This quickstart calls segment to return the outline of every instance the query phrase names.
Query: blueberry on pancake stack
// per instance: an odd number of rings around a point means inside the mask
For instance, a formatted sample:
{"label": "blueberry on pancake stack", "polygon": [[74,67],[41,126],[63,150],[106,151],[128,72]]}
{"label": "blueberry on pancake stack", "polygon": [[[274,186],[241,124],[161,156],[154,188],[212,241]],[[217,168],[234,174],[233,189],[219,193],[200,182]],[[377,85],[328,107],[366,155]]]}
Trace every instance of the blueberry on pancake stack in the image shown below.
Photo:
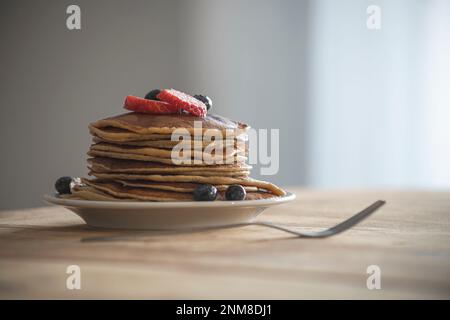
{"label": "blueberry on pancake stack", "polygon": [[249,178],[251,166],[247,165],[247,135],[248,125],[206,112],[213,104],[208,97],[198,95],[193,97],[172,89],[168,90],[153,90],[144,98],[128,96],[125,102],[125,108],[133,111],[97,121],[88,126],[94,141],[88,152],[89,179],[82,179],[82,183],[74,186],[67,197],[90,200],[155,201],[196,201],[231,200],[248,200],[269,198],[286,194],[283,190],[270,183]]}

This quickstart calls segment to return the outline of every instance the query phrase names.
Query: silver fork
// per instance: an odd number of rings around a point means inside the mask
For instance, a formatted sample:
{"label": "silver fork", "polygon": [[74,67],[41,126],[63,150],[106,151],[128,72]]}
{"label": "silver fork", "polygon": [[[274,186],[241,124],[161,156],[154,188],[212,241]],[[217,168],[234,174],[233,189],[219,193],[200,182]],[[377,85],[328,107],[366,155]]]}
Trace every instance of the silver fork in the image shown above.
{"label": "silver fork", "polygon": [[368,217],[386,203],[386,202],[382,200],[378,200],[368,207],[359,212],[348,219],[330,228],[318,231],[298,231],[287,228],[283,226],[273,224],[269,222],[263,222],[265,221],[249,223],[249,225],[255,225],[267,227],[275,229],[282,231],[304,238],[324,238],[336,235],[351,228],[360,222]]}
{"label": "silver fork", "polygon": [[[230,228],[250,226],[260,226],[279,230],[284,232],[289,233],[301,238],[323,238],[332,236],[338,234],[351,228],[368,217],[386,203],[384,200],[378,200],[358,213],[334,226],[330,228],[318,231],[298,231],[280,225],[274,224],[270,222],[260,221],[245,223],[233,224],[224,226],[220,226],[183,230],[184,232],[201,231],[206,230]],[[140,232],[138,234],[134,233],[133,236],[126,236],[121,235],[117,236],[112,236],[90,237],[81,239],[82,242],[91,242],[114,241],[136,240],[136,237]]]}

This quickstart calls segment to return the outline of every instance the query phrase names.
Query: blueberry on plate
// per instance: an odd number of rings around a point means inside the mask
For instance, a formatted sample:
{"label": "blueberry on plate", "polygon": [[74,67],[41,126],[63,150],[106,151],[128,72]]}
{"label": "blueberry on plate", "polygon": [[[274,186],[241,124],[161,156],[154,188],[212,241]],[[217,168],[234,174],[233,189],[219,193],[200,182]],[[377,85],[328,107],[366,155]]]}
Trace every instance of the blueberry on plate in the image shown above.
{"label": "blueberry on plate", "polygon": [[246,191],[244,187],[240,185],[232,185],[228,187],[225,194],[226,199],[229,200],[235,201],[244,200],[246,196]]}
{"label": "blueberry on plate", "polygon": [[193,193],[194,199],[194,200],[199,201],[213,201],[216,199],[217,195],[217,188],[211,185],[208,185],[204,184],[206,185],[201,185],[196,188]]}
{"label": "blueberry on plate", "polygon": [[60,194],[69,194],[71,193],[71,189],[72,177],[66,176],[65,176],[57,179],[57,180],[55,183],[55,187],[56,191]]}
{"label": "blueberry on plate", "polygon": [[194,95],[194,99],[195,98],[200,101],[204,103],[206,106],[208,111],[212,106],[212,101],[208,96],[202,95]]}
{"label": "blueberry on plate", "polygon": [[151,91],[146,94],[144,98],[148,100],[160,100],[157,97],[157,95],[162,91],[158,89],[155,89]]}

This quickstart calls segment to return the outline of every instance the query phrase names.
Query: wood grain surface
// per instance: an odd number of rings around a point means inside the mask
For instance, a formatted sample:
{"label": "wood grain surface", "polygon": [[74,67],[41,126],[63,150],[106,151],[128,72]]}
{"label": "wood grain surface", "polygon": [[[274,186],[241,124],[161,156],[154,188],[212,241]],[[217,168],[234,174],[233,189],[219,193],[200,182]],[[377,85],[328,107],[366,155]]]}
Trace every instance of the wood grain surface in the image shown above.
{"label": "wood grain surface", "polygon": [[[248,227],[197,232],[158,232],[142,233],[126,241],[104,242],[82,242],[88,238],[111,235],[133,235],[128,231],[99,230],[87,227],[76,215],[60,207],[47,207],[14,211],[0,212],[0,298],[52,298],[75,299],[85,298],[186,299],[263,299],[338,298],[375,299],[450,298],[450,192],[348,191],[314,191],[297,188],[287,188],[298,195],[295,202],[270,209],[258,218],[308,230],[330,226],[351,215],[378,199],[386,200],[387,204],[370,218],[353,229],[335,237],[317,240],[299,239],[278,231],[254,226]],[[81,290],[67,290],[66,285],[66,267],[75,264],[81,267]],[[378,265],[381,270],[381,290],[369,290],[365,284],[368,276],[366,272],[368,265]]]}

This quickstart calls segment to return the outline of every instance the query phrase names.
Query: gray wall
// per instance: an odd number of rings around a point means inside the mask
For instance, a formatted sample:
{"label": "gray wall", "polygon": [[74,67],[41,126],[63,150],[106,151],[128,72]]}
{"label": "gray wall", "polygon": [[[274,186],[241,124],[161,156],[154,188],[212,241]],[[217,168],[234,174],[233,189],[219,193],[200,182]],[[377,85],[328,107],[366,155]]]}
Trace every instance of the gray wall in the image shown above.
{"label": "gray wall", "polygon": [[[124,97],[129,94],[143,95],[152,87],[173,87],[193,93],[206,93],[214,99],[214,112],[248,122],[255,128],[280,128],[281,148],[279,175],[268,179],[281,184],[298,184],[303,182],[306,170],[302,149],[304,144],[303,119],[304,49],[307,22],[306,5],[304,1],[251,1],[94,1],[40,1],[6,0],[0,2],[0,33],[2,44],[0,55],[0,87],[1,93],[0,142],[1,152],[0,209],[18,208],[42,205],[41,195],[52,190],[55,178],[64,175],[80,176],[86,173],[86,152],[90,143],[87,127],[88,123],[102,117],[120,113]],[[65,28],[66,7],[73,3],[80,5],[82,12],[82,31],[70,31]]]}

